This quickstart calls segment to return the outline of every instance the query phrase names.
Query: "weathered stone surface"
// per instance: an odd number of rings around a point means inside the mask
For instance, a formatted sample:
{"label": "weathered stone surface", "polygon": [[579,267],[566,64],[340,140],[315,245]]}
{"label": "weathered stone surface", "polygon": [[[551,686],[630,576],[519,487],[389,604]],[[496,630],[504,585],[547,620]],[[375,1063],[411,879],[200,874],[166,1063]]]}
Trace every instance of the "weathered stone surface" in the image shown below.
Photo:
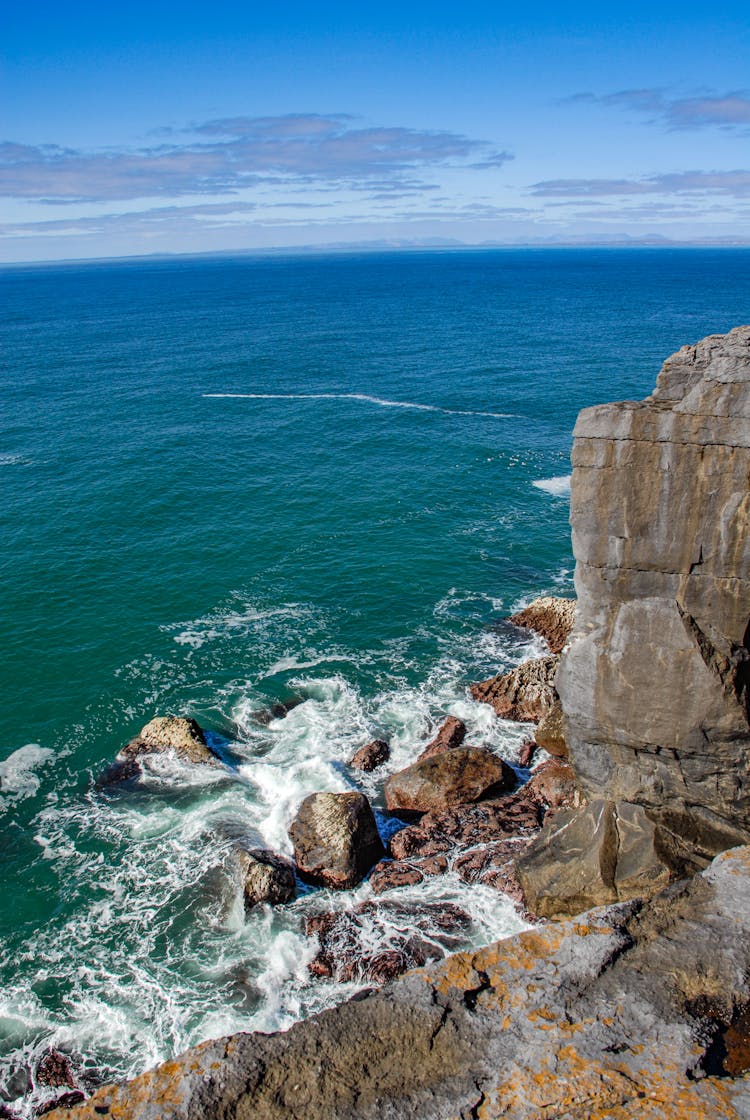
{"label": "weathered stone surface", "polygon": [[409,1115],[417,1120],[604,1120],[746,1120],[750,1113],[750,1079],[747,1074],[747,1010],[750,1005],[750,851],[742,848],[722,855],[700,876],[669,888],[648,903],[625,902],[464,953],[408,974],[385,988],[299,1023],[283,1034],[242,1034],[206,1043],[128,1083],[104,1087],[73,1113],[57,1112],[52,1120],[195,1120],[355,1120],[392,1120]]}
{"label": "weathered stone surface", "polygon": [[555,655],[543,658],[526,661],[507,674],[502,674],[471,686],[470,692],[474,699],[491,704],[497,715],[508,720],[539,722],[553,706],[557,698],[555,679],[559,659]]}
{"label": "weathered stone surface", "polygon": [[294,868],[291,862],[283,857],[267,849],[247,849],[238,846],[236,852],[242,878],[245,907],[249,909],[260,903],[275,905],[286,903],[295,897],[296,885]]}
{"label": "weathered stone surface", "polygon": [[575,429],[571,506],[578,602],[575,634],[562,658],[556,682],[565,712],[565,732],[574,768],[588,797],[639,803],[673,832],[687,839],[703,857],[750,838],[750,409],[750,326],[683,348],[663,365],[654,393],[644,401],[597,406],[581,412]]}
{"label": "weathered stone surface", "polygon": [[220,766],[221,762],[208,746],[202,729],[195,720],[172,716],[156,717],[144,726],[139,735],[128,743],[117,755],[117,762],[125,762],[135,760],[144,755],[172,752],[178,757],[189,762]]}
{"label": "weathered stone surface", "polygon": [[468,747],[454,747],[421,760],[391,776],[385,784],[386,805],[390,811],[434,812],[469,802],[474,802],[489,793],[511,788],[517,781],[511,768],[490,751]]}
{"label": "weathered stone surface", "polygon": [[557,812],[552,816],[539,835],[520,856],[517,862],[517,875],[530,910],[543,918],[573,915],[594,906],[635,897],[648,897],[667,885],[678,869],[669,857],[669,843],[662,841],[660,831],[648,817],[642,807],[628,803],[594,800],[582,808]]}
{"label": "weathered stone surface", "polygon": [[545,638],[553,654],[561,653],[573,629],[576,600],[572,599],[545,596],[538,598],[510,618],[511,622],[518,626],[532,630]]}
{"label": "weathered stone surface", "polygon": [[465,738],[467,729],[463,721],[451,715],[443,724],[434,738],[423,750],[416,761],[421,761],[448,750],[461,746]]}
{"label": "weathered stone surface", "polygon": [[373,740],[362,747],[356,752],[350,761],[349,766],[366,772],[370,772],[378,767],[388,760],[390,756],[390,749],[388,743],[383,740]]}
{"label": "weathered stone surface", "polygon": [[72,1088],[77,1087],[77,1080],[74,1073],[72,1064],[69,1056],[58,1049],[50,1049],[44,1053],[37,1065],[35,1079],[37,1083],[49,1087],[57,1087],[66,1086]]}
{"label": "weathered stone surface", "polygon": [[362,793],[314,793],[305,798],[289,831],[294,848],[296,862],[302,876],[310,881],[336,889],[348,889],[354,886],[385,853],[369,802]]}
{"label": "weathered stone surface", "polygon": [[346,912],[324,912],[309,919],[306,925],[307,936],[318,936],[320,947],[319,952],[309,966],[312,974],[344,982],[356,980],[381,983],[391,980],[409,969],[440,959],[460,944],[460,936],[470,924],[471,920],[468,914],[458,906],[444,903],[409,904],[401,902],[377,902],[367,901]]}
{"label": "weathered stone surface", "polygon": [[536,743],[550,754],[560,758],[568,758],[568,752],[563,723],[563,711],[560,702],[556,701],[552,707],[541,720],[535,732]]}

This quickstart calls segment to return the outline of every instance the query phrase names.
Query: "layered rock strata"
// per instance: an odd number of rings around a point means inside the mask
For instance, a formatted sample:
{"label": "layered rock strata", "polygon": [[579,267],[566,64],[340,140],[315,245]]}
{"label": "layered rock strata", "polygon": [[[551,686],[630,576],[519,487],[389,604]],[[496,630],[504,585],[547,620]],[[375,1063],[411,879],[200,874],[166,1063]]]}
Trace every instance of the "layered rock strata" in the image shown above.
{"label": "layered rock strata", "polygon": [[664,830],[685,841],[704,859],[750,836],[750,327],[742,327],[683,348],[665,362],[652,395],[643,401],[602,405],[582,411],[575,428],[571,506],[578,604],[574,637],[564,655],[555,681],[565,713],[564,733],[579,782],[588,799],[639,805]]}
{"label": "layered rock strata", "polygon": [[743,848],[720,855],[705,872],[646,901],[624,902],[464,953],[408,975],[381,990],[298,1023],[285,1034],[240,1034],[206,1043],[128,1083],[101,1088],[80,1108],[52,1113],[53,1120],[192,1120],[197,1116],[230,1120],[389,1120],[408,1115],[420,1120],[563,1120],[588,1120],[599,1115],[615,1120],[742,1120],[750,1115],[750,850]]}

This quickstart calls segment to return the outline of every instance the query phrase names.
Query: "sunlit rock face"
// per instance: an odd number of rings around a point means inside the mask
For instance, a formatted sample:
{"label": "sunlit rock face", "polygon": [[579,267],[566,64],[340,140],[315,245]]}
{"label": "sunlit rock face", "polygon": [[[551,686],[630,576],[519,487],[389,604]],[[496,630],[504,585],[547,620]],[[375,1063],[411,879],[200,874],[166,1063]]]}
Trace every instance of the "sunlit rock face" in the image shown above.
{"label": "sunlit rock face", "polygon": [[750,838],[750,327],[745,326],[682,348],[664,363],[653,394],[643,401],[600,405],[581,412],[575,429],[571,506],[578,603],[573,637],[561,660],[556,683],[563,707],[565,736],[580,786],[589,799],[634,802],[705,857]]}

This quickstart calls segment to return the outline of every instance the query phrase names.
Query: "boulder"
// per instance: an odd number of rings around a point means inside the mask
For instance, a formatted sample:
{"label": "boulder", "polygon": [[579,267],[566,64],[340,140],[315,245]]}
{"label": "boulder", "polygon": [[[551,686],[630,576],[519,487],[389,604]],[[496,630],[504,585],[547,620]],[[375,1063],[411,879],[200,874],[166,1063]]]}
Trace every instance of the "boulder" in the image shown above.
{"label": "boulder", "polygon": [[602,405],[582,411],[576,423],[572,456],[571,516],[577,602],[575,636],[562,656],[557,679],[571,761],[587,798],[636,803],[705,858],[750,838],[750,329],[747,325],[681,349],[664,363],[653,394],[644,400]]}
{"label": "boulder", "polygon": [[513,770],[490,751],[468,747],[455,747],[422,760],[391,776],[385,784],[386,805],[390,811],[433,812],[480,799],[490,793],[512,788],[517,781]]}
{"label": "boulder", "polygon": [[54,1111],[63,1110],[69,1110],[85,1101],[87,1096],[83,1091],[76,1089],[64,1093],[46,1102],[35,1110],[35,1115],[38,1117],[50,1114]]}
{"label": "boulder", "polygon": [[369,802],[363,794],[355,792],[343,793],[314,793],[304,799],[288,832],[294,847],[295,861],[302,877],[310,882],[336,889],[348,889],[356,885],[370,869],[385,853]]}
{"label": "boulder", "polygon": [[390,748],[387,741],[377,739],[368,743],[359,749],[350,760],[349,765],[353,768],[366,772],[370,772],[385,763],[390,758]]}
{"label": "boulder", "polygon": [[559,659],[555,655],[543,658],[526,661],[509,673],[499,675],[471,686],[470,692],[474,699],[491,704],[496,714],[502,718],[522,722],[539,722],[556,702],[555,679]]}
{"label": "boulder", "polygon": [[45,1052],[37,1064],[35,1078],[37,1084],[49,1087],[64,1087],[75,1088],[78,1084],[73,1068],[70,1057],[62,1051],[53,1048]]}
{"label": "boulder", "polygon": [[421,761],[450,749],[461,746],[465,738],[467,731],[465,724],[455,716],[450,716],[443,724],[437,734],[419,755],[417,761]]}
{"label": "boulder", "polygon": [[662,839],[657,828],[640,806],[627,803],[595,800],[580,809],[557,811],[517,861],[517,874],[530,910],[541,917],[556,917],[574,915],[595,906],[636,897],[649,897],[667,885],[678,870],[669,856],[670,844]]}
{"label": "boulder", "polygon": [[303,1020],[282,1033],[242,1033],[204,1043],[134,1079],[102,1087],[72,1114],[60,1111],[52,1120],[127,1120],[261,1117],[266,1120],[366,1120],[474,1118],[513,1120],[588,1120],[605,1116],[614,1120],[744,1120],[750,1115],[750,1089],[747,1010],[750,1005],[750,851],[746,847],[725,853],[691,881],[674,884],[650,901],[619,903],[457,954],[412,971],[384,987]]}
{"label": "boulder", "polygon": [[282,719],[292,710],[304,702],[302,697],[294,697],[285,701],[278,701],[273,703],[268,707],[256,710],[250,713],[250,718],[263,726],[267,726],[272,722],[276,720]]}
{"label": "boulder", "polygon": [[267,849],[247,849],[238,846],[237,854],[243,885],[244,902],[247,910],[260,903],[276,905],[288,902],[294,898],[296,893],[296,881],[293,863],[283,857]]}
{"label": "boulder", "polygon": [[573,629],[576,600],[572,599],[544,596],[536,599],[522,610],[511,616],[510,621],[517,626],[532,630],[545,638],[553,654],[561,653]]}
{"label": "boulder", "polygon": [[562,707],[558,699],[541,720],[535,732],[535,740],[537,744],[553,756],[561,758],[567,758],[568,752],[564,731]]}
{"label": "boulder", "polygon": [[532,765],[538,746],[535,740],[525,740],[522,744],[519,750],[518,762],[518,766],[523,769],[529,769]]}
{"label": "boulder", "polygon": [[407,970],[443,958],[450,949],[457,947],[464,932],[471,922],[469,915],[459,907],[448,903],[417,904],[367,901],[348,911],[322,913],[307,920],[306,929],[307,936],[316,936],[319,941],[319,951],[309,967],[313,975],[330,978],[342,982],[360,981],[382,983],[393,979]]}
{"label": "boulder", "polygon": [[203,731],[196,720],[172,716],[156,717],[144,726],[138,736],[132,740],[118,753],[116,761],[122,763],[138,759],[143,756],[156,754],[173,753],[183,761],[214,766],[222,766],[220,760],[209,748]]}

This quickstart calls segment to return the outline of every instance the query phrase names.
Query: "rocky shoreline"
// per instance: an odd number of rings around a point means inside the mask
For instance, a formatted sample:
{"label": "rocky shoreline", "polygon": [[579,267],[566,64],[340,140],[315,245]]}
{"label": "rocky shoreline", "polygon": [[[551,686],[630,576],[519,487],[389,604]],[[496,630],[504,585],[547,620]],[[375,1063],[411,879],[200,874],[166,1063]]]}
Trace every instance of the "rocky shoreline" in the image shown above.
{"label": "rocky shoreline", "polygon": [[[684,348],[665,362],[651,398],[584,410],[575,429],[571,510],[578,601],[539,598],[510,620],[545,637],[551,652],[470,688],[502,718],[534,724],[519,773],[480,743],[467,743],[465,725],[451,716],[411,764],[384,781],[385,806],[403,823],[384,843],[364,793],[321,793],[305,798],[290,829],[295,866],[278,853],[237,846],[246,906],[286,904],[296,879],[346,892],[368,875],[373,897],[347,910],[317,913],[306,925],[320,948],[309,968],[318,977],[386,986],[298,1024],[282,1035],[241,1034],[205,1044],[129,1083],[99,1088],[89,1100],[61,1099],[51,1116],[151,1120],[182,1117],[431,1118],[750,1117],[750,823],[750,326]],[[450,872],[508,896],[537,928],[474,952],[453,954],[468,918],[459,907],[424,905],[406,915],[397,890]],[[134,781],[151,755],[170,751],[195,764],[223,765],[197,723],[161,716],[121,751],[104,781]],[[389,744],[377,739],[360,749],[349,764],[371,774],[387,761]]]}

